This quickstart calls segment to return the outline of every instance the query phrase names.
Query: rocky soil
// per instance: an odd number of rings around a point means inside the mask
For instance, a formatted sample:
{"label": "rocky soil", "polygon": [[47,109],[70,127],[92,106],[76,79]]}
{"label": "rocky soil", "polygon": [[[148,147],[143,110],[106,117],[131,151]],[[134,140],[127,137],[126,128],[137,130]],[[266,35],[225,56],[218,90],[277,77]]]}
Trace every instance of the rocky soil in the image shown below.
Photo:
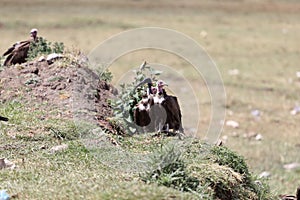
{"label": "rocky soil", "polygon": [[[109,119],[112,115],[112,110],[107,100],[113,98],[116,90],[113,86],[99,79],[99,76],[83,64],[79,64],[79,62],[69,61],[71,60],[63,58],[53,63],[45,61],[37,61],[20,65],[16,65],[2,68],[0,72],[0,99],[1,103],[9,101],[20,101],[29,107],[38,105],[39,109],[51,114],[51,110],[56,109],[60,111],[56,117],[78,120],[87,120],[98,125],[107,131],[114,133],[116,132],[109,122]],[[46,119],[50,116],[46,115],[41,117]]]}

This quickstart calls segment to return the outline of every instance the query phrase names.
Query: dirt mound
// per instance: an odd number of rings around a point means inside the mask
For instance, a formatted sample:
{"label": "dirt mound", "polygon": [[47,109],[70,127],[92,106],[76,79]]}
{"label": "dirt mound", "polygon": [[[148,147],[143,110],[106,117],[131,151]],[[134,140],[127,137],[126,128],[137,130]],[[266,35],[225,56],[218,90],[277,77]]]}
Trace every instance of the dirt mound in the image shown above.
{"label": "dirt mound", "polygon": [[108,118],[112,116],[112,110],[107,101],[115,95],[111,92],[115,90],[113,86],[105,82],[100,80],[98,75],[88,68],[80,64],[72,62],[60,61],[49,64],[45,61],[40,62],[36,62],[28,63],[20,65],[16,65],[4,68],[0,73],[0,100],[2,103],[8,101],[19,101],[23,103],[27,106],[38,105],[40,110],[49,111],[56,109],[59,110],[58,117],[73,119],[80,119],[92,121],[106,130],[110,132],[116,133],[116,132],[109,122]]}

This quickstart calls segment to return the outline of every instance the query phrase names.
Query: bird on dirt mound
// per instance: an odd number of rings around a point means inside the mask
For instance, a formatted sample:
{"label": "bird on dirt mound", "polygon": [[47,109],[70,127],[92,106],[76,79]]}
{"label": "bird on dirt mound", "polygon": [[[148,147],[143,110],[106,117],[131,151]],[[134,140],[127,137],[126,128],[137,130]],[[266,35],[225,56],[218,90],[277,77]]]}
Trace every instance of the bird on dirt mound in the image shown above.
{"label": "bird on dirt mound", "polygon": [[7,56],[4,62],[4,66],[7,66],[16,64],[20,64],[26,62],[27,55],[30,47],[30,44],[33,42],[37,42],[38,40],[37,34],[38,30],[34,28],[30,32],[30,39],[24,41],[18,42],[14,44],[5,52],[4,52],[3,56]]}
{"label": "bird on dirt mound", "polygon": [[292,195],[281,195],[279,196],[281,200],[300,200],[300,185],[297,189],[296,194],[296,196]]}
{"label": "bird on dirt mound", "polygon": [[8,121],[8,118],[1,116],[0,117],[0,121]]}

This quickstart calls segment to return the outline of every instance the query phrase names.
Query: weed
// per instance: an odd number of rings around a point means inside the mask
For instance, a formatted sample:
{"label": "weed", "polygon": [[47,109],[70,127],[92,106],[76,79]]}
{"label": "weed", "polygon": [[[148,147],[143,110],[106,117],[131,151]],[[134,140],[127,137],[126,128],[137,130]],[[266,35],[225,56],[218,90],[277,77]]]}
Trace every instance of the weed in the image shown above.
{"label": "weed", "polygon": [[30,45],[28,53],[27,61],[29,61],[33,60],[39,56],[42,55],[47,55],[53,53],[63,53],[64,51],[64,45],[61,41],[60,43],[56,42],[52,45],[52,43],[41,37],[39,37],[37,42],[32,42]]}
{"label": "weed", "polygon": [[39,79],[37,78],[33,78],[35,77],[28,79],[25,83],[25,85],[34,85],[38,83],[39,81]]}
{"label": "weed", "polygon": [[219,146],[215,146],[211,148],[211,152],[214,157],[214,162],[218,163],[218,164],[223,166],[227,166],[231,168],[236,172],[243,175],[245,178],[245,182],[248,183],[251,181],[251,176],[246,163],[243,157],[237,154],[228,148],[226,147]]}
{"label": "weed", "polygon": [[173,145],[169,146],[164,146],[161,150],[156,153],[154,153],[151,159],[149,164],[151,169],[143,175],[141,176],[143,181],[149,183],[156,183],[159,185],[161,185],[174,188],[180,191],[187,192],[197,193],[197,196],[207,197],[204,191],[205,186],[201,186],[199,181],[197,178],[190,175],[189,171],[187,171],[187,166],[182,157],[182,152]]}
{"label": "weed", "polygon": [[111,73],[107,68],[105,71],[104,71],[99,75],[100,79],[101,80],[102,80],[109,83],[110,82],[112,81],[113,77],[112,71]]}
{"label": "weed", "polygon": [[121,90],[117,99],[112,101],[111,105],[112,105],[114,112],[115,119],[119,124],[125,128],[127,133],[129,134],[133,134],[138,132],[137,126],[135,125],[133,117],[135,106],[142,98],[142,96],[144,92],[145,91],[144,86],[141,86],[136,88],[137,85],[146,78],[151,77],[151,78],[154,82],[162,72],[160,71],[154,70],[151,66],[147,65],[145,67],[134,70],[133,71],[135,74],[134,80],[132,83],[124,84],[120,84]]}

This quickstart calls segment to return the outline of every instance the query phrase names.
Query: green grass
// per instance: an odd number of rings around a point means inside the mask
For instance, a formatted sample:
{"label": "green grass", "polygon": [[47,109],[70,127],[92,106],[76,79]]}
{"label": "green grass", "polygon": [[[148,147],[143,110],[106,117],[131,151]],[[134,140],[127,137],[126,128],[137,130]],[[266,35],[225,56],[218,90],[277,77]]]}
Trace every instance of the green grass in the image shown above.
{"label": "green grass", "polygon": [[[21,199],[100,199],[207,199],[220,197],[224,194],[227,199],[256,199],[258,194],[262,193],[262,199],[273,199],[267,187],[256,188],[255,179],[248,171],[248,167],[241,157],[224,147],[212,147],[193,138],[188,138],[181,140],[175,137],[159,137],[152,134],[146,134],[123,137],[107,135],[98,128],[89,124],[76,122],[66,119],[44,119],[39,116],[47,114],[38,110],[31,111],[29,118],[28,105],[18,102],[4,103],[0,111],[10,118],[9,123],[2,123],[0,128],[1,132],[0,142],[1,158],[6,158],[15,164],[15,169],[1,169],[0,187],[7,190],[9,194],[16,195]],[[51,148],[62,144],[69,146],[65,149],[60,151],[53,151]],[[234,190],[231,190],[232,185],[241,185]],[[111,144],[111,140],[115,140],[118,146]]]}

